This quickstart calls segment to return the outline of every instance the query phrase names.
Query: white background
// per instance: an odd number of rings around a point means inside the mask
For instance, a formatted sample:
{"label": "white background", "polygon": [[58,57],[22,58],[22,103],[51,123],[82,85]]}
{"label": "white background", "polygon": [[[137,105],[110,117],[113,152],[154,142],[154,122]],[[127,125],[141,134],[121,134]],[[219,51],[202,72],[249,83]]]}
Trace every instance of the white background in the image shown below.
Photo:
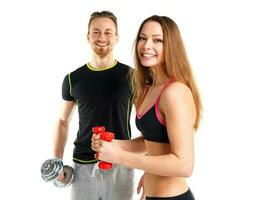
{"label": "white background", "polygon": [[[183,38],[201,93],[204,109],[201,126],[195,137],[196,162],[193,175],[188,180],[190,186],[195,195],[197,200],[255,199],[255,151],[255,136],[256,132],[255,123],[256,108],[255,85],[255,48],[256,44],[255,7],[250,0],[237,1],[219,0],[211,1],[160,0],[156,1],[146,0],[129,1],[101,0],[24,0],[20,1],[16,0],[1,1],[0,6],[0,107],[0,170],[1,176],[0,199],[69,199],[69,189],[57,189],[50,183],[43,182],[40,176],[40,167],[42,162],[52,156],[52,146],[51,141],[54,122],[58,114],[61,97],[61,86],[64,75],[82,65],[90,59],[90,48],[86,40],[88,17],[93,11],[110,10],[116,14],[119,20],[120,40],[115,52],[116,57],[121,61],[132,65],[132,55],[131,51],[136,32],[142,20],[153,14],[166,15],[175,20],[180,28]],[[77,114],[75,114],[70,127],[69,141],[66,148],[64,160],[67,164],[72,164],[71,160],[73,145],[77,128]],[[132,119],[133,137],[138,134]],[[137,172],[138,179],[141,172]]]}

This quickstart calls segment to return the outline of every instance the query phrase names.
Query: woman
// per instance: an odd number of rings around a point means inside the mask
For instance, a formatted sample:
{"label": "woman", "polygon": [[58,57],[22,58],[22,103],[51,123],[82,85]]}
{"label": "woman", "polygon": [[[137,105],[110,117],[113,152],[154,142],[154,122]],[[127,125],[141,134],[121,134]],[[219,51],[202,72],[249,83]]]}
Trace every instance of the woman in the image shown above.
{"label": "woman", "polygon": [[[144,20],[139,29],[135,43],[136,47],[135,54],[135,92],[134,101],[137,113],[136,118],[136,126],[142,132],[142,136],[131,141],[125,141],[114,140],[111,142],[100,141],[99,136],[93,134],[92,141],[92,148],[99,152],[98,159],[145,171],[142,181],[147,200],[153,199],[194,200],[193,194],[184,180],[192,174],[194,161],[194,131],[198,128],[201,111],[201,106],[199,94],[197,89],[178,28],[174,21],[165,16],[158,16],[154,15]],[[141,152],[145,150],[147,154],[139,154],[136,152]]]}

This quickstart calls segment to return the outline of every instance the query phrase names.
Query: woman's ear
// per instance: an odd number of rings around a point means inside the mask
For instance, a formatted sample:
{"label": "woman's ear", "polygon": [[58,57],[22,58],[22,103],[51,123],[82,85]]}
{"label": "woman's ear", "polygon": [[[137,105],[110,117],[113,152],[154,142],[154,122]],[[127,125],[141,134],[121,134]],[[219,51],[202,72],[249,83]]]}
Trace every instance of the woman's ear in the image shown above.
{"label": "woman's ear", "polygon": [[87,38],[88,43],[89,41],[89,31],[86,36]]}

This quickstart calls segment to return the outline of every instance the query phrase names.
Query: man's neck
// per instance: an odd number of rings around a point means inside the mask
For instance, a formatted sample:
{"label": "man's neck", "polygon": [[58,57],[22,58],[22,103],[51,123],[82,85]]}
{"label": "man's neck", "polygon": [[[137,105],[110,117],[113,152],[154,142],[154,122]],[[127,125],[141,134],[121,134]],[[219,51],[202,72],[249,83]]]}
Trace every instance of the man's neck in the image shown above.
{"label": "man's neck", "polygon": [[108,55],[104,57],[101,57],[97,55],[93,55],[91,61],[89,62],[90,66],[96,69],[102,69],[107,68],[111,66],[115,63],[115,58],[114,60],[113,55]]}

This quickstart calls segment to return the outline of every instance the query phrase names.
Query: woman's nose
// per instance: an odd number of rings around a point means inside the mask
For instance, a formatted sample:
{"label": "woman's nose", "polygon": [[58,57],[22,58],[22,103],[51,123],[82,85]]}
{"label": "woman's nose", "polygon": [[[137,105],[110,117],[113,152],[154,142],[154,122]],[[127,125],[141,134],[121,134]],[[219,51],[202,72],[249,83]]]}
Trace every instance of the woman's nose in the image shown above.
{"label": "woman's nose", "polygon": [[149,49],[152,48],[152,44],[150,40],[145,40],[145,42],[144,42],[142,47],[145,49]]}

